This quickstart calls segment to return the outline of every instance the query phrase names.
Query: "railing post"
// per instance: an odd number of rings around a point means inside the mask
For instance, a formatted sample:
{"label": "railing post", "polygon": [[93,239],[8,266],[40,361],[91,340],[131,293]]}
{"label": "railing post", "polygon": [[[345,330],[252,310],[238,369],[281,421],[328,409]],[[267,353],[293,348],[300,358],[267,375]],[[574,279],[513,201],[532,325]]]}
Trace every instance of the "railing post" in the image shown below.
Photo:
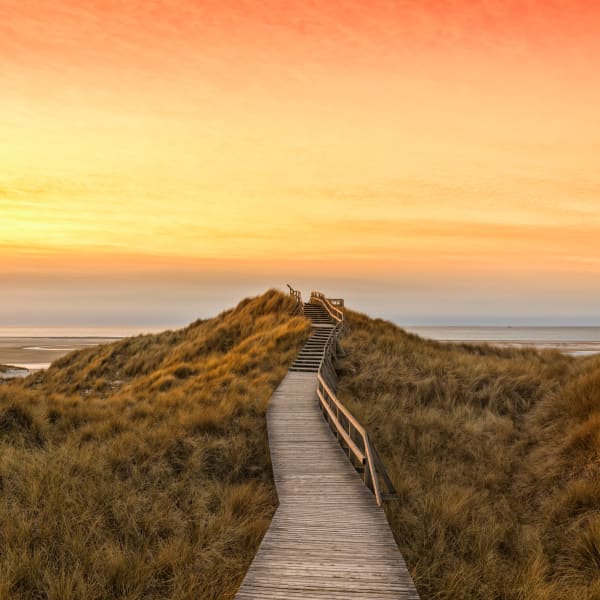
{"label": "railing post", "polygon": [[364,470],[363,479],[364,485],[368,488],[372,490],[372,486],[370,484],[370,480],[371,472],[368,464],[366,464]]}
{"label": "railing post", "polygon": [[298,314],[296,313],[303,314],[303,304],[301,292],[299,290],[295,290],[289,283],[286,284],[290,291],[290,295],[295,299],[296,303],[296,307],[293,314]]}

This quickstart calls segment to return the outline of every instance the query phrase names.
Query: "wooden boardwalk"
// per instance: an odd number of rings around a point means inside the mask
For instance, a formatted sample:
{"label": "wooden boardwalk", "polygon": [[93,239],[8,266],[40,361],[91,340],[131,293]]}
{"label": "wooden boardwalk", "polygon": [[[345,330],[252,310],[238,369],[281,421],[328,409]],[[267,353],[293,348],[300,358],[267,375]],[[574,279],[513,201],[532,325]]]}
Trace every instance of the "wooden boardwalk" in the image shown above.
{"label": "wooden boardwalk", "polygon": [[324,419],[317,398],[317,372],[304,372],[303,366],[301,370],[289,372],[272,396],[267,416],[269,441],[275,482],[279,499],[279,506],[254,560],[236,596],[236,600],[349,599],[419,599],[418,595],[394,539],[382,508],[378,507],[370,490],[365,486]]}

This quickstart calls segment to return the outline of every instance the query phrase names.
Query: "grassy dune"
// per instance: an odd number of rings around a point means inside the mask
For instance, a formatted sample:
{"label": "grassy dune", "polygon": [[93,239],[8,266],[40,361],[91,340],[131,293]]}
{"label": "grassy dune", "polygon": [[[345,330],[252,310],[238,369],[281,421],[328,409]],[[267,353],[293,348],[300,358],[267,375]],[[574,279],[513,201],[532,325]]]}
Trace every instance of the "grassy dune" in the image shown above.
{"label": "grassy dune", "polygon": [[309,333],[308,320],[290,317],[291,299],[273,290],[211,320],[197,322],[182,330],[133,338],[69,354],[53,364],[52,368],[23,380],[0,383],[0,599],[75,599],[232,598],[270,521],[276,502],[271,476],[264,415],[269,397]]}
{"label": "grassy dune", "polygon": [[[271,478],[264,414],[270,395],[310,332],[308,320],[290,316],[291,299],[273,290],[211,320],[197,322],[182,330],[133,338],[68,354],[47,370],[21,380],[0,383],[0,599],[232,599],[267,527],[277,502]],[[348,356],[340,362],[340,396],[368,427],[398,489],[400,501],[386,506],[388,517],[424,600],[594,600],[600,598],[600,358],[575,359],[556,353],[441,344],[405,333],[393,325],[348,311],[348,332],[342,343]]]}
{"label": "grassy dune", "polygon": [[348,333],[342,342],[348,357],[341,362],[340,396],[369,428],[399,493],[400,502],[389,504],[386,509],[391,525],[424,600],[498,599],[523,600],[590,600],[600,598],[600,358],[575,359],[556,353],[441,344],[411,335],[386,322],[348,312]]}

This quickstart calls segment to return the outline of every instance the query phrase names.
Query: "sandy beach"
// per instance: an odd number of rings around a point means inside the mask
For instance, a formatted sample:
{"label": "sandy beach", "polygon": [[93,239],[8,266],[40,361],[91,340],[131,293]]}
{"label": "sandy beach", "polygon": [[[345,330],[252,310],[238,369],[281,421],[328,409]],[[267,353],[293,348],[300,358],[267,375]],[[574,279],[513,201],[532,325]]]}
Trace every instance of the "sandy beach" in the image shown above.
{"label": "sandy beach", "polygon": [[17,369],[3,370],[0,375],[3,379],[22,376],[34,371],[47,368],[51,363],[69,352],[115,341],[120,338],[88,337],[18,337],[0,337],[0,365],[8,365]]}

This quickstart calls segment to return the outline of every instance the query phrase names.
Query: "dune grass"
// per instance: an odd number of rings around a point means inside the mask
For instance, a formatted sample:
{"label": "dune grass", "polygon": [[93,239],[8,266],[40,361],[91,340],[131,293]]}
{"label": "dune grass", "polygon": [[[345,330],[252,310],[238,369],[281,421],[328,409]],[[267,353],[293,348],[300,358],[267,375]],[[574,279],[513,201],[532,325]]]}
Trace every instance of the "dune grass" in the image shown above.
{"label": "dune grass", "polygon": [[22,380],[0,383],[0,599],[29,599],[224,599],[233,597],[267,527],[276,505],[264,420],[268,399],[310,332],[308,320],[290,316],[291,299],[272,290],[208,321],[199,321],[182,330],[135,337],[69,354],[54,363],[49,369]]}
{"label": "dune grass", "polygon": [[600,358],[576,359],[555,352],[505,349],[482,346],[441,344],[409,334],[389,323],[347,311],[348,329],[342,344],[348,356],[340,364],[339,396],[369,429],[399,494],[399,501],[387,504],[385,511],[423,600],[499,599],[522,600],[590,600],[600,598]]}

